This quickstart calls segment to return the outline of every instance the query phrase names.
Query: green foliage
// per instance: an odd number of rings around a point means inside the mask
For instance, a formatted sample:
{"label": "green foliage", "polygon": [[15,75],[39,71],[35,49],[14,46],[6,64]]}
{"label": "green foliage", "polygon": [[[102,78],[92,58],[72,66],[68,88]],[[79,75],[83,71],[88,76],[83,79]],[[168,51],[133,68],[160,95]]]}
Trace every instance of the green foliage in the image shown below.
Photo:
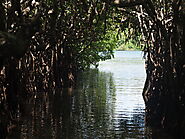
{"label": "green foliage", "polygon": [[121,43],[121,45],[120,45],[115,49],[119,51],[132,50],[141,50],[140,46],[138,46],[134,43],[136,42],[133,42],[132,40],[126,43]]}
{"label": "green foliage", "polygon": [[[116,45],[116,38],[114,32],[116,32],[113,20],[116,12],[114,7],[112,7],[110,0],[107,1],[103,0],[98,1],[72,0],[64,1],[56,0],[30,1],[26,0],[22,2],[20,0],[13,2],[9,0],[6,4],[3,0],[0,4],[1,10],[0,14],[3,20],[0,21],[2,25],[0,31],[9,36],[10,37],[4,36],[1,32],[0,49],[0,67],[2,67],[9,63],[15,57],[17,63],[15,63],[16,69],[21,71],[22,75],[18,78],[24,78],[29,82],[38,82],[48,87],[49,79],[53,79],[51,84],[56,87],[56,84],[60,84],[64,86],[65,83],[73,82],[76,71],[87,69],[93,64],[97,65],[100,60],[110,59],[113,55],[113,51]],[[27,87],[33,92],[34,89]],[[3,60],[5,56],[7,60]],[[36,90],[40,87],[36,87]]]}
{"label": "green foliage", "polygon": [[117,32],[116,30],[108,30],[105,35],[102,35],[99,41],[93,41],[88,47],[84,46],[85,51],[81,51],[80,54],[79,58],[78,62],[79,61],[78,65],[83,69],[91,68],[90,67],[90,65],[94,65],[97,66],[99,61],[103,61],[109,59],[110,59],[114,56],[113,51],[114,50],[115,50],[118,40],[116,36]]}
{"label": "green foliage", "polygon": [[139,36],[138,36],[134,38],[129,39],[125,34],[126,33],[121,33],[121,35],[119,35],[119,40],[118,38],[116,50],[141,50],[142,49],[141,46],[140,41],[141,37]]}

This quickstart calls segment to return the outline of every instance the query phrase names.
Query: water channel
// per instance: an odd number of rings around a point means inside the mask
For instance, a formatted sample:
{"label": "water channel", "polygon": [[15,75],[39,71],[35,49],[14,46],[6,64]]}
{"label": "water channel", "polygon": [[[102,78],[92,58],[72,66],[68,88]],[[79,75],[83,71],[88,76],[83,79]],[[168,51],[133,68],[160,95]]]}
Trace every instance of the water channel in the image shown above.
{"label": "water channel", "polygon": [[144,112],[144,102],[142,96],[142,90],[144,85],[145,77],[144,61],[142,58],[142,52],[138,51],[115,51],[115,58],[107,61],[100,62],[98,69],[95,68],[79,74],[77,84],[74,89],[69,89],[59,90],[50,94],[46,94],[39,99],[29,100],[25,105],[25,114],[21,116],[18,126],[8,138],[11,139],[19,138],[24,139],[117,139],[146,138],[147,135],[144,120],[145,113]]}

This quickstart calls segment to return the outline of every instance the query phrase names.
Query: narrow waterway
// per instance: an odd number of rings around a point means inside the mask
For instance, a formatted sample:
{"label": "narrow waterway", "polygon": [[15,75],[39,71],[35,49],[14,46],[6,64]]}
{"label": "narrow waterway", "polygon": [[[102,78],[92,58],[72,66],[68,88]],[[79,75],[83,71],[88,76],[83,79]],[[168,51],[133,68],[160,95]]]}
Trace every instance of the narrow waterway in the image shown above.
{"label": "narrow waterway", "polygon": [[144,102],[142,98],[142,90],[144,85],[145,77],[144,61],[142,58],[142,52],[138,51],[116,51],[114,59],[101,62],[98,69],[93,69],[79,74],[76,88],[72,89],[58,90],[49,94],[39,95],[34,99],[28,100],[24,107],[25,111],[20,117],[18,125],[8,138],[35,139],[107,139],[145,138],[146,138],[146,131],[144,121]]}
{"label": "narrow waterway", "polygon": [[144,138],[146,135],[144,121],[144,111],[145,105],[142,96],[143,85],[144,87],[145,76],[144,59],[142,58],[143,54],[142,52],[138,51],[117,51],[115,54],[115,58],[111,60],[105,61],[100,64],[99,71],[107,73],[111,73],[114,81],[115,89],[115,98],[113,102],[114,104],[114,111],[112,119],[114,126],[115,133],[116,133],[118,138]]}

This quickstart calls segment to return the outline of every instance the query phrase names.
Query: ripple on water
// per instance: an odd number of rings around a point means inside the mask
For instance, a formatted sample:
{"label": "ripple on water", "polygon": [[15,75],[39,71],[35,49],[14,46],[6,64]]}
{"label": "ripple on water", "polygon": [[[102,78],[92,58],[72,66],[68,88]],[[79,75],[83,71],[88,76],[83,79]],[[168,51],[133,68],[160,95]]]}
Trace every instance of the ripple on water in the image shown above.
{"label": "ripple on water", "polygon": [[43,100],[38,101],[36,100],[31,100],[27,103],[31,108],[29,113],[30,117],[24,117],[20,119],[21,123],[15,134],[14,132],[14,138],[38,138],[53,139],[57,138],[72,139],[127,139],[143,138],[145,133],[144,118],[144,102],[142,98],[142,88],[144,84],[145,77],[144,64],[142,57],[141,52],[132,51],[134,52],[115,52],[115,59],[102,62],[101,61],[99,69],[92,69],[86,72],[79,73],[76,87],[73,91],[72,96],[64,95],[60,95],[70,93],[66,90],[60,90],[43,97]]}

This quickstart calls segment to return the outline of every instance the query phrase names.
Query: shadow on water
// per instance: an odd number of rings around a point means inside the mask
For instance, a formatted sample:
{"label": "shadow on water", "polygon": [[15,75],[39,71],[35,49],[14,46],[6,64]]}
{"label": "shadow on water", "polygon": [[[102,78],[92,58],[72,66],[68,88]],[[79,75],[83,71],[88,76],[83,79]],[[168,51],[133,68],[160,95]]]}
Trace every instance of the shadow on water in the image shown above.
{"label": "shadow on water", "polygon": [[41,93],[33,98],[28,99],[24,105],[24,111],[20,112],[20,117],[17,117],[19,122],[8,137],[9,139],[22,138],[29,138],[39,139],[43,138],[47,139],[54,138],[75,139],[89,138],[87,139],[102,138],[123,138],[127,136],[137,138],[141,133],[140,129],[136,127],[143,126],[143,114],[136,113],[126,119],[116,118],[114,117],[115,113],[115,102],[116,90],[112,73],[99,72],[97,69],[91,69],[90,71],[84,72],[79,74],[79,80],[76,88],[72,89],[58,89],[54,92],[50,93]]}
{"label": "shadow on water", "polygon": [[[125,73],[129,74],[129,76],[120,74],[119,70],[124,67],[117,68],[115,63],[113,61],[114,71],[103,71],[100,66],[100,70],[96,69],[91,69],[85,72],[79,73],[77,83],[75,88],[61,89],[57,89],[52,92],[39,92],[34,96],[26,100],[24,100],[25,104],[21,105],[22,108],[18,110],[15,118],[17,122],[12,124],[16,128],[12,128],[9,132],[7,139],[59,139],[118,139],[137,138],[156,139],[160,139],[159,132],[155,132],[155,130],[151,130],[145,126],[144,121],[145,112],[144,111],[144,105],[141,95],[142,88],[139,87],[142,85],[140,79],[144,79],[137,67],[138,75],[137,73],[138,78],[131,72],[130,67],[134,69],[133,65],[127,66],[128,69],[124,68]],[[1,133],[5,132],[0,127]],[[107,63],[104,63],[105,68]],[[118,59],[113,60],[117,61]]]}
{"label": "shadow on water", "polygon": [[[13,129],[10,133],[8,137],[8,139],[24,138],[33,139],[31,138],[38,139],[36,138],[41,139],[46,138],[46,139],[62,137],[68,137],[70,133],[69,129],[70,125],[71,113],[71,99],[72,97],[70,96],[71,90],[69,89],[64,90],[58,89],[57,88],[56,92],[48,93],[43,93],[43,92],[34,97],[27,100],[23,107],[24,107],[24,111],[20,111],[20,117],[17,117],[18,122],[17,127]],[[61,93],[64,92],[66,93]]]}

